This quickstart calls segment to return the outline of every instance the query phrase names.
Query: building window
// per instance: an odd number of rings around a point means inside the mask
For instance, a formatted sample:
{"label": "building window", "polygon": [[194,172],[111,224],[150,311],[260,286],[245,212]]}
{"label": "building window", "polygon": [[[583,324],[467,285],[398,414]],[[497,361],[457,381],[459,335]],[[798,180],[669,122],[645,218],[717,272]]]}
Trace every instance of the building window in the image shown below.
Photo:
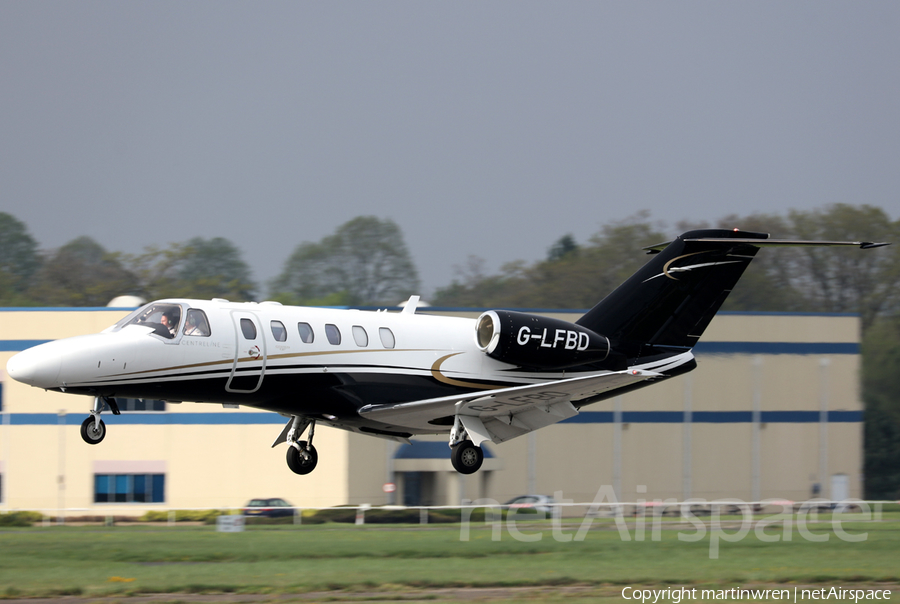
{"label": "building window", "polygon": [[368,336],[366,330],[361,326],[352,326],[352,331],[354,339],[356,343],[359,347],[368,347]]}
{"label": "building window", "polygon": [[0,413],[4,412],[3,411],[3,384],[4,383],[0,382]]}
{"label": "building window", "polygon": [[272,334],[276,341],[282,342],[286,341],[287,337],[287,332],[285,327],[283,323],[276,320],[270,322]]}
{"label": "building window", "polygon": [[394,335],[389,328],[381,327],[383,328],[379,328],[379,335],[382,343],[385,348],[389,349],[393,349],[395,346],[395,340]]}
{"label": "building window", "polygon": [[[120,411],[124,413],[133,412],[166,412],[166,405],[165,401],[159,400],[143,399],[116,397],[115,399]],[[105,402],[102,411],[110,411],[109,407]]]}
{"label": "building window", "polygon": [[341,342],[341,335],[340,331],[336,325],[332,324],[326,324],[325,327],[326,336],[329,342],[333,345],[339,345]]}
{"label": "building window", "polygon": [[256,327],[251,319],[245,318],[240,319],[240,325],[242,333],[245,339],[250,340],[254,340],[257,336],[257,332]]}
{"label": "building window", "polygon": [[163,503],[165,499],[165,474],[94,474],[94,503]]}
{"label": "building window", "polygon": [[302,342],[307,343],[312,343],[314,340],[314,334],[312,329],[309,324],[301,321],[298,325],[298,331]]}

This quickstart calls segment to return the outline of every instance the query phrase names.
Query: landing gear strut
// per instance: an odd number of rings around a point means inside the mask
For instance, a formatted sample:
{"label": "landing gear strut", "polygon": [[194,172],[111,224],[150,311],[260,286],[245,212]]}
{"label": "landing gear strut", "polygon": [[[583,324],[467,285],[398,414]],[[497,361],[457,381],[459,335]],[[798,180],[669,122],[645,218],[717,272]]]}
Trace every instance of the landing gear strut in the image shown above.
{"label": "landing gear strut", "polygon": [[91,411],[89,417],[85,419],[81,426],[80,432],[83,439],[86,443],[93,445],[98,444],[105,438],[106,432],[105,424],[100,418],[104,403],[108,406],[114,415],[119,415],[120,411],[114,398],[108,397],[96,397]]}
{"label": "landing gear strut", "polygon": [[[316,450],[313,444],[313,440],[315,425],[315,420],[305,420],[298,416],[294,416],[287,438],[288,447],[286,459],[288,467],[296,474],[305,475],[313,471],[317,464],[318,458]],[[309,431],[307,440],[297,440],[309,425]]]}
{"label": "landing gear strut", "polygon": [[457,415],[455,419],[453,428],[450,435],[451,459],[451,463],[456,471],[462,474],[472,474],[482,467],[484,456],[482,448],[476,445],[471,441],[465,428]]}

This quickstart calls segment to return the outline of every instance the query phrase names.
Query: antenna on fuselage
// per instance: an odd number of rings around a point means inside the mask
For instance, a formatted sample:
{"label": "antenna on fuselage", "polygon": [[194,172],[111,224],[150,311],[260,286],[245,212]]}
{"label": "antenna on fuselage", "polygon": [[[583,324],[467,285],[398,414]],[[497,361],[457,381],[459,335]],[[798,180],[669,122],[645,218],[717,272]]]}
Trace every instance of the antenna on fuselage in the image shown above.
{"label": "antenna on fuselage", "polygon": [[407,301],[401,305],[402,307],[401,314],[413,314],[415,313],[420,299],[420,295],[411,295]]}

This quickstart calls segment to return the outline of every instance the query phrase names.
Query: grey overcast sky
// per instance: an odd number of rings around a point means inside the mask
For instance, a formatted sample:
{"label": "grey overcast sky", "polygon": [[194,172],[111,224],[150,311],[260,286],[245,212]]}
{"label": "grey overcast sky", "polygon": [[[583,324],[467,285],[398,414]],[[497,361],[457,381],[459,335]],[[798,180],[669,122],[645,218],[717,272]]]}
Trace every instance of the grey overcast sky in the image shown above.
{"label": "grey overcast sky", "polygon": [[223,236],[238,244],[260,283],[276,275],[298,242],[318,240],[355,215],[389,217],[401,225],[428,294],[449,281],[471,253],[483,257],[492,271],[511,259],[536,260],[566,232],[583,242],[603,225],[645,210],[671,227],[679,220],[714,220],[728,214],[816,208],[835,202],[880,205],[896,220],[900,204],[900,2],[769,2],[420,2],[63,2],[0,0],[0,208],[23,220],[43,248],[55,248],[80,235],[92,236],[110,250],[129,252],[199,236]]}

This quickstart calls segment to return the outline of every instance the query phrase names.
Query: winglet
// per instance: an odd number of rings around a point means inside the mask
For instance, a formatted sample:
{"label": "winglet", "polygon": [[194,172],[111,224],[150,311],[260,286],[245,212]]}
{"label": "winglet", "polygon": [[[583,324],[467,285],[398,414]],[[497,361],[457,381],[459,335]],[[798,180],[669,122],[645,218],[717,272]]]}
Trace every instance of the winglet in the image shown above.
{"label": "winglet", "polygon": [[420,297],[421,296],[415,295],[411,295],[407,302],[405,304],[400,314],[414,314],[416,311]]}

